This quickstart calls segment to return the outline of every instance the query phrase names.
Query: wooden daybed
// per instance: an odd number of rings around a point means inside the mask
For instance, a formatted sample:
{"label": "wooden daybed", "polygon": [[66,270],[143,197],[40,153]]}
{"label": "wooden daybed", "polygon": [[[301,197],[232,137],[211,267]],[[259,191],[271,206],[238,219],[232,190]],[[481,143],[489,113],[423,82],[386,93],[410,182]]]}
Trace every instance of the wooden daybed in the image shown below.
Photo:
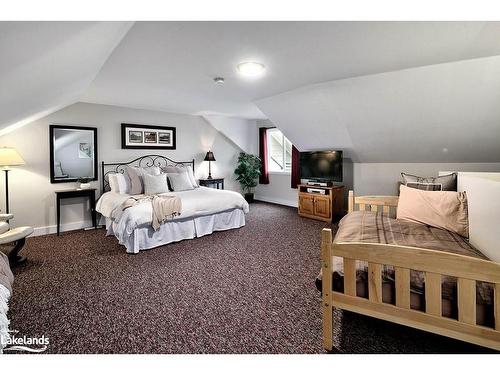
{"label": "wooden daybed", "polygon": [[[333,350],[332,312],[334,307],[370,316],[494,349],[500,350],[500,264],[487,260],[464,255],[415,247],[363,242],[334,242],[331,229],[324,228],[322,232],[322,283],[323,345],[326,350]],[[356,197],[349,191],[349,213],[356,210],[363,211],[382,212],[387,215],[391,214],[397,206],[399,197],[387,196],[370,196]],[[491,327],[476,324],[476,281],[490,283],[493,300],[494,321]],[[442,315],[442,277],[456,277],[457,313],[456,320]],[[410,272],[423,271],[425,282],[425,300],[423,312],[411,308]],[[382,296],[383,272],[384,266],[392,266],[394,270],[394,303],[384,302]],[[360,297],[357,291],[357,276],[356,261],[368,262],[367,285],[367,297]],[[336,257],[343,258],[343,292],[332,286],[332,276],[335,261]]]}

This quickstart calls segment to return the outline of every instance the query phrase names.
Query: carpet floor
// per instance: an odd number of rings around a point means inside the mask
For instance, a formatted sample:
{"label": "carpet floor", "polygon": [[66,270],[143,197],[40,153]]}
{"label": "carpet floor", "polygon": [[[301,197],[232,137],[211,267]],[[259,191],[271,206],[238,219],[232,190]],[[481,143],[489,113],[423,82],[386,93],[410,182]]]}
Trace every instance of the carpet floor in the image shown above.
{"label": "carpet floor", "polygon": [[[30,238],[23,253],[29,259],[27,263],[14,269],[16,279],[10,309],[11,328],[19,331],[19,335],[36,336],[44,335],[51,340],[47,353],[323,353],[321,328],[320,293],[315,289],[314,280],[319,270],[320,234],[323,223],[298,217],[295,209],[264,203],[254,203],[247,218],[247,225],[240,229],[216,233],[199,239],[184,241],[132,255],[127,254],[114,237],[105,237],[105,230],[67,232],[58,237],[53,235]],[[455,353],[488,352],[483,348],[355,314],[336,310],[334,314],[335,353]]]}

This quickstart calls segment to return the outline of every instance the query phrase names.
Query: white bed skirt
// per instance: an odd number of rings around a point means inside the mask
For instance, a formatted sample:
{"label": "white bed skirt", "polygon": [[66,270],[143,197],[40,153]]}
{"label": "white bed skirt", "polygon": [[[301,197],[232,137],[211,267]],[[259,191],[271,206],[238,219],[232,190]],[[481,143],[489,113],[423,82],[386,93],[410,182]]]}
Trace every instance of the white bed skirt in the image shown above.
{"label": "white bed skirt", "polygon": [[191,239],[204,236],[212,233],[216,231],[221,231],[239,228],[245,225],[245,215],[242,209],[234,209],[216,214],[191,218],[184,220],[167,221],[161,224],[160,228],[156,231],[150,226],[136,228],[133,233],[124,240],[121,240],[119,235],[112,230],[114,226],[110,219],[106,219],[106,223],[107,235],[114,235],[119,240],[120,244],[125,246],[127,252],[135,254],[142,250],[149,249],[186,239]]}

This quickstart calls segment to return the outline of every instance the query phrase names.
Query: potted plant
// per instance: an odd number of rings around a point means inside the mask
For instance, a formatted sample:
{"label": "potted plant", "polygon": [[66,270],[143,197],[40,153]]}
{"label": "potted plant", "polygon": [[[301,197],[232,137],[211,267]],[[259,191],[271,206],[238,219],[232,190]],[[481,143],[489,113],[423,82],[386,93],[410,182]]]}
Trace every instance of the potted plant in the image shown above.
{"label": "potted plant", "polygon": [[260,158],[255,155],[244,153],[240,153],[238,160],[238,165],[234,172],[237,176],[236,180],[240,183],[245,198],[247,202],[251,203],[254,201],[254,197],[253,188],[257,186],[258,182],[258,179],[261,174],[261,162]]}

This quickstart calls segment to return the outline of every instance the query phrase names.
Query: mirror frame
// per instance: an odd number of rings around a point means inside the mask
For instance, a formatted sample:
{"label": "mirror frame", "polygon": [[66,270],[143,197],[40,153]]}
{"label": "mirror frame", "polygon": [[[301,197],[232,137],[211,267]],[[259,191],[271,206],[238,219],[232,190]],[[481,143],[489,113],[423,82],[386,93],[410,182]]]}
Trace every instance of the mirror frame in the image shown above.
{"label": "mirror frame", "polygon": [[77,182],[78,178],[65,179],[63,180],[59,179],[55,179],[54,162],[54,129],[64,129],[85,130],[93,131],[94,147],[93,153],[94,159],[94,175],[92,181],[98,181],[98,163],[97,156],[98,158],[97,147],[97,128],[93,127],[76,126],[66,125],[50,125],[49,128],[50,155],[50,179],[51,183],[58,183]]}

